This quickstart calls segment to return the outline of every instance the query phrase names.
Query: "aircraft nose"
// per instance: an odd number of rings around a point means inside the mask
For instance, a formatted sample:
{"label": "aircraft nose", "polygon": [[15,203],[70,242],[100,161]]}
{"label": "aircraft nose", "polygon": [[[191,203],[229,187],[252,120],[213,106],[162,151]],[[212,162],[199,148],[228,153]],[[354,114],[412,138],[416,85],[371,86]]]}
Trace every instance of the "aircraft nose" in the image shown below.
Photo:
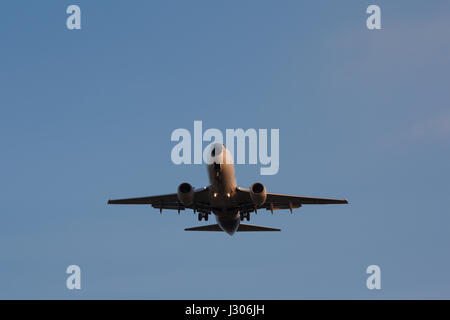
{"label": "aircraft nose", "polygon": [[211,147],[210,155],[213,159],[214,158],[218,156],[222,153],[223,145],[223,144],[218,143],[214,143]]}

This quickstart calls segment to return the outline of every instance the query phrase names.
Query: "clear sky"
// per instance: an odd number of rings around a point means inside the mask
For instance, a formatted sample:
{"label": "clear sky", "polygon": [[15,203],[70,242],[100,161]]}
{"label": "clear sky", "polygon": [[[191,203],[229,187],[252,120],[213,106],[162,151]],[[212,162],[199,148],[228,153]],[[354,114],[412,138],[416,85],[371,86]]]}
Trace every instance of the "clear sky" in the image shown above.
{"label": "clear sky", "polygon": [[[7,1],[0,4],[0,109],[0,298],[181,298],[185,299],[250,298],[272,299],[325,298],[450,298],[450,213],[448,207],[450,191],[450,3],[446,1],[118,1]],[[280,128],[280,170],[276,176],[259,176],[259,165],[241,165],[236,168],[238,185],[246,187],[259,180],[272,192],[329,197],[347,197],[349,206],[305,206],[291,215],[286,211],[253,215],[251,223],[282,228],[282,233],[238,233],[231,237],[224,233],[186,232],[182,229],[200,224],[192,213],[163,212],[144,206],[106,206],[107,199],[172,193],[183,180],[199,188],[208,184],[204,165],[176,166],[170,160],[172,130],[179,128],[193,129],[193,120],[202,120],[204,128]],[[82,291],[66,290],[66,268],[73,263],[82,269]],[[370,3],[381,6],[382,30],[369,31],[366,27],[366,8]],[[69,31],[66,27],[66,8],[75,3],[82,9],[82,30]],[[373,264],[381,266],[381,291],[366,289],[366,267]]]}

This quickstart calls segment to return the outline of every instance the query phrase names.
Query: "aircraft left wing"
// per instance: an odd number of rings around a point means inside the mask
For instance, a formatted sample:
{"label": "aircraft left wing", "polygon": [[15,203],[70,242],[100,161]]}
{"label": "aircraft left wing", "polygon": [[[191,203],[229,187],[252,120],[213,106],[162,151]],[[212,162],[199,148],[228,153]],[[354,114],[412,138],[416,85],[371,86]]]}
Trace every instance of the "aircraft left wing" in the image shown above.
{"label": "aircraft left wing", "polygon": [[134,198],[116,199],[112,200],[108,200],[108,204],[138,204],[151,205],[152,207],[160,209],[185,210],[186,208],[195,209],[200,212],[204,209],[209,208],[208,192],[208,188],[202,188],[194,191],[194,200],[193,204],[189,206],[185,206],[179,202],[178,197],[176,193],[163,195],[151,196]]}
{"label": "aircraft left wing", "polygon": [[[289,209],[293,209],[301,207],[304,204],[348,204],[347,199],[322,198],[314,197],[298,196],[288,195],[273,193],[267,193],[267,197],[265,203],[257,208],[265,208],[266,210]],[[254,211],[254,206],[251,200],[250,195],[250,190],[242,188],[238,188],[238,192],[240,200],[240,206]]]}

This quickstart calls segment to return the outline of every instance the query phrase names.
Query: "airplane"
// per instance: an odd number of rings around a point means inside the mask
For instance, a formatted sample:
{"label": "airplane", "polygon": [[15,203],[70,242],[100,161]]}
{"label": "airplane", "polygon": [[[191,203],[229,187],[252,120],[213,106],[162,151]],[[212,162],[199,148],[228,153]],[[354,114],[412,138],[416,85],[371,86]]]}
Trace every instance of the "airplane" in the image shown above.
{"label": "airplane", "polygon": [[158,208],[162,214],[162,209],[177,210],[179,215],[181,210],[192,209],[194,213],[198,212],[198,221],[208,221],[208,217],[212,212],[215,216],[217,224],[186,228],[185,231],[224,231],[231,236],[236,232],[261,231],[281,231],[280,229],[241,223],[244,219],[250,222],[250,213],[257,213],[259,209],[270,210],[273,215],[274,210],[289,209],[292,215],[293,209],[299,208],[303,205],[314,204],[348,204],[347,199],[336,199],[286,195],[267,192],[265,187],[262,183],[256,182],[248,189],[237,186],[232,155],[223,144],[214,143],[208,151],[209,156],[207,167],[210,185],[206,187],[194,190],[191,184],[184,182],[179,185],[176,193],[154,196],[123,199],[109,200],[107,204],[139,204],[150,205],[154,208]]}

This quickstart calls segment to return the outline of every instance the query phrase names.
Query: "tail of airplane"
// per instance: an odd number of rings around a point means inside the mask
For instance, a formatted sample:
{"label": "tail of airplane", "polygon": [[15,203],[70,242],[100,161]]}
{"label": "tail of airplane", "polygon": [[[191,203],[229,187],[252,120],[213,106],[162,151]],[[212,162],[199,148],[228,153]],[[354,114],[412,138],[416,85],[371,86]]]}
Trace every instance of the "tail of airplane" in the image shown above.
{"label": "tail of airplane", "polygon": [[[238,228],[237,232],[244,232],[265,231],[281,231],[280,229],[261,226],[254,225],[244,224],[241,223]],[[195,227],[183,229],[186,231],[212,231],[221,232],[223,231],[218,224],[212,224],[214,225],[210,225]]]}

